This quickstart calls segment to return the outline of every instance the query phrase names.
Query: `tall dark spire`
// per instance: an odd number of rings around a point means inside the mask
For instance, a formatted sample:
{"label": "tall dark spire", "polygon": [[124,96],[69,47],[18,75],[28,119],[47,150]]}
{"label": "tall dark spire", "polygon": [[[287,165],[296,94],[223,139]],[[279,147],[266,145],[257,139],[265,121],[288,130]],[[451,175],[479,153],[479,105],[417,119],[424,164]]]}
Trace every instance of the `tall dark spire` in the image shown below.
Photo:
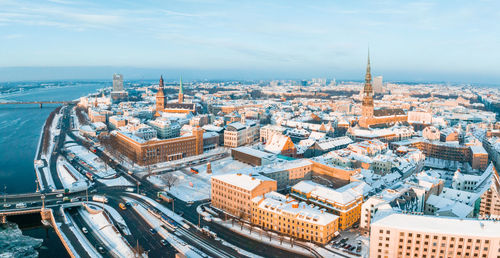
{"label": "tall dark spire", "polygon": [[368,54],[366,71],[365,80],[364,92],[373,94],[373,91],[371,83],[372,80],[371,75],[370,57],[369,52],[369,48],[368,50]]}
{"label": "tall dark spire", "polygon": [[163,80],[162,75],[161,75],[159,83],[159,87],[162,88],[164,87],[164,83]]}

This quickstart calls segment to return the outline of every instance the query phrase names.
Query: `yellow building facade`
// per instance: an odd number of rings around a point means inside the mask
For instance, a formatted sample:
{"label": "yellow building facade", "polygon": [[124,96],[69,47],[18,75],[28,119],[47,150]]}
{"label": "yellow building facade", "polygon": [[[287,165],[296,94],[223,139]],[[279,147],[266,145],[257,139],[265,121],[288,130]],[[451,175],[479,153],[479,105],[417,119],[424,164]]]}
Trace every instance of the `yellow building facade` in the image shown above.
{"label": "yellow building facade", "polygon": [[322,244],[326,244],[335,236],[338,229],[338,221],[339,217],[321,210],[314,209],[304,203],[300,204],[298,201],[275,192],[271,192],[263,196],[258,196],[252,200],[252,215],[251,220],[252,224],[295,238]]}
{"label": "yellow building facade", "polygon": [[335,215],[339,216],[339,228],[343,230],[347,229],[360,220],[361,214],[361,206],[363,203],[363,195],[351,189],[346,189],[344,188],[335,190],[306,180],[297,184],[291,188],[291,196],[298,199],[318,206]]}

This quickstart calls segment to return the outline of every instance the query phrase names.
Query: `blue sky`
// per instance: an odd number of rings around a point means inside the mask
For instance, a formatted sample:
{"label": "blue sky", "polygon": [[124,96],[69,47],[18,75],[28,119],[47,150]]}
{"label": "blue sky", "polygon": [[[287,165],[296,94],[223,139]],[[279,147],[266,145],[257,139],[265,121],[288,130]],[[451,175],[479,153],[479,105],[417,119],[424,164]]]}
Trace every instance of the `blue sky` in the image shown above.
{"label": "blue sky", "polygon": [[[344,79],[363,79],[367,48],[370,47],[373,73],[391,80],[422,80],[500,83],[500,1],[268,1],[229,1],[207,0],[167,1],[78,1],[62,0],[42,1],[0,0],[0,80],[33,79],[45,79],[43,69],[37,70],[32,67],[52,67],[50,75],[55,77],[102,78],[114,70],[123,70],[125,77],[148,77],[160,72],[174,78],[179,73],[185,73],[193,79],[241,77],[245,79],[300,78],[322,77]],[[79,67],[72,73],[64,72],[56,73],[60,67]],[[8,67],[31,67],[26,70]],[[30,76],[22,72],[30,70]],[[95,67],[105,67],[102,71]]]}

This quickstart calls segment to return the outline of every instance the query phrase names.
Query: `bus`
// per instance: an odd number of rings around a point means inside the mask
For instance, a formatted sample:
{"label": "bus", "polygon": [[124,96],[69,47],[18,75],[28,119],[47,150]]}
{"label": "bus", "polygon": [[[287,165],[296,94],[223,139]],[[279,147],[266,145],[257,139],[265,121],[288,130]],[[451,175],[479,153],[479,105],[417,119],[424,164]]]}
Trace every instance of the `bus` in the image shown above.
{"label": "bus", "polygon": [[199,170],[193,167],[190,168],[191,173],[196,174],[200,173],[199,172]]}
{"label": "bus", "polygon": [[157,193],[157,197],[162,200],[171,203],[169,202],[173,201],[173,199],[169,197],[168,196],[165,192],[161,192],[161,191]]}

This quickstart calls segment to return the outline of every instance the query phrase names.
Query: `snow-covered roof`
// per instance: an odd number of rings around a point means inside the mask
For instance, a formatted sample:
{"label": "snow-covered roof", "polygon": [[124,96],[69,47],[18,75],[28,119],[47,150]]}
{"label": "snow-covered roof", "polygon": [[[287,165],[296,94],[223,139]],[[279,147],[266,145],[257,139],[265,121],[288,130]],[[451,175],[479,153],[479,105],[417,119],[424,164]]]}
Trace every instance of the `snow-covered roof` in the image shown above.
{"label": "snow-covered roof", "polygon": [[265,150],[272,153],[277,154],[281,153],[282,152],[284,148],[286,143],[289,141],[291,142],[290,138],[287,136],[279,134],[274,134],[271,138],[267,143],[265,147]]}
{"label": "snow-covered roof", "polygon": [[477,145],[473,145],[475,146],[470,146],[470,148],[472,152],[472,154],[486,154],[486,155],[488,154],[484,148],[483,146]]}
{"label": "snow-covered roof", "polygon": [[233,150],[241,152],[255,157],[262,158],[269,158],[275,155],[270,153],[264,152],[250,147],[244,146],[240,146],[242,147],[233,148]]}
{"label": "snow-covered roof", "polygon": [[237,187],[250,191],[251,191],[260,185],[262,182],[267,181],[276,181],[274,180],[269,178],[261,175],[250,175],[238,173],[236,174],[230,174],[218,175],[211,177],[216,179]]}
{"label": "snow-covered roof", "polygon": [[417,232],[443,234],[457,235],[461,235],[469,237],[489,237],[498,239],[500,230],[500,223],[494,221],[471,219],[463,219],[447,217],[425,216],[420,215],[400,214],[395,213],[384,217],[380,217],[371,223],[372,227],[376,226],[388,229],[396,228],[402,230],[408,230]]}
{"label": "snow-covered roof", "polygon": [[288,217],[292,217],[293,219],[309,223],[320,225],[327,225],[333,222],[339,218],[338,216],[331,214],[315,208],[311,207],[305,203],[296,201],[294,200],[290,200],[283,195],[280,199],[276,192],[275,196],[265,195],[266,198],[258,197],[255,198],[251,201],[259,203],[258,207],[272,213],[277,214]]}
{"label": "snow-covered roof", "polygon": [[341,136],[343,137],[338,137],[320,141],[318,143],[319,147],[324,150],[328,150],[333,149],[339,146],[346,145],[353,143],[352,139],[347,136]]}
{"label": "snow-covered roof", "polygon": [[308,180],[306,180],[298,183],[291,188],[299,192],[308,194],[315,199],[336,203],[344,205],[348,204],[354,201],[363,195],[355,191],[350,188],[340,188],[335,190],[313,182]]}

